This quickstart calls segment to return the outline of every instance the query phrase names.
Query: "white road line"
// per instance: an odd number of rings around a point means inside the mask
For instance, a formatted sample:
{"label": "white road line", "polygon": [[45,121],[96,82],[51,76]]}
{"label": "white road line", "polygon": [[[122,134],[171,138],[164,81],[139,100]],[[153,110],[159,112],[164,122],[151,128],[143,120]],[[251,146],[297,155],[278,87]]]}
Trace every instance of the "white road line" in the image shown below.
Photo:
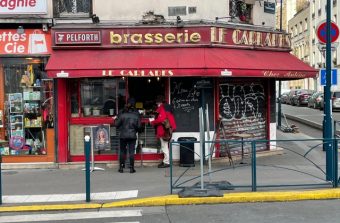
{"label": "white road line", "polygon": [[110,223],[141,223],[139,221],[137,222],[107,222]]}
{"label": "white road line", "polygon": [[52,214],[39,214],[27,215],[5,216],[0,216],[0,223],[5,223],[26,222],[32,222],[47,221],[70,220],[87,219],[110,218],[133,217],[138,217],[142,216],[142,210],[115,210],[117,211],[113,211],[85,212],[62,213]]}
{"label": "white road line", "polygon": [[[39,195],[23,195],[7,196],[3,196],[3,203],[39,203],[54,202],[79,201],[86,200],[86,195],[87,194],[84,193],[80,194],[61,194]],[[134,198],[138,196],[138,190],[132,190],[128,191],[107,192],[95,193],[91,193],[91,200],[114,200],[130,198]]]}

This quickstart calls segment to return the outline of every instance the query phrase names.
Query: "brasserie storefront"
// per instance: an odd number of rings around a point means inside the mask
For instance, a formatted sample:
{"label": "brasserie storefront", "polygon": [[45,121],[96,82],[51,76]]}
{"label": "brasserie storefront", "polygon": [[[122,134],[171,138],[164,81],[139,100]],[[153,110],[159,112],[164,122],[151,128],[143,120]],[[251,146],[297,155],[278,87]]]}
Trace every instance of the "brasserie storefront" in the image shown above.
{"label": "brasserie storefront", "polygon": [[[240,134],[247,134],[253,139],[275,139],[276,132],[275,115],[275,81],[279,79],[297,79],[315,77],[316,71],[290,54],[291,44],[288,34],[263,29],[256,30],[245,27],[194,25],[186,27],[158,27],[152,26],[130,27],[71,27],[65,26],[55,26],[52,31],[53,40],[51,57],[47,65],[48,77],[55,79],[57,145],[58,163],[84,161],[84,134],[90,133],[96,161],[117,161],[119,146],[119,130],[115,128],[113,118],[123,107],[129,97],[136,98],[136,106],[142,117],[144,131],[139,134],[136,159],[155,161],[161,158],[159,143],[155,137],[155,132],[148,120],[155,115],[155,99],[161,95],[173,107],[177,125],[176,131],[173,135],[174,140],[183,137],[194,137],[199,141],[199,108],[203,105],[207,111],[211,139],[222,121],[227,138],[234,139]],[[107,139],[105,145],[99,145],[96,141],[97,133],[104,129]],[[179,157],[178,147],[174,147],[173,151],[175,160]],[[217,149],[215,156],[224,156]],[[267,146],[259,149],[271,149]]]}

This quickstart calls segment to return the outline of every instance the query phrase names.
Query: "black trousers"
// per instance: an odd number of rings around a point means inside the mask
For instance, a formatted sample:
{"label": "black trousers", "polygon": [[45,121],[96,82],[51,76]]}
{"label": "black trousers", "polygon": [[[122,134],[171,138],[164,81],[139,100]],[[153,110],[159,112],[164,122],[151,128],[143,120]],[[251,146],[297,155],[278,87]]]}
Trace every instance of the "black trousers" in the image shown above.
{"label": "black trousers", "polygon": [[130,167],[134,167],[134,157],[135,153],[136,139],[120,139],[120,154],[119,158],[120,164],[121,165],[125,164],[126,154],[127,156],[127,149],[129,152],[129,157]]}

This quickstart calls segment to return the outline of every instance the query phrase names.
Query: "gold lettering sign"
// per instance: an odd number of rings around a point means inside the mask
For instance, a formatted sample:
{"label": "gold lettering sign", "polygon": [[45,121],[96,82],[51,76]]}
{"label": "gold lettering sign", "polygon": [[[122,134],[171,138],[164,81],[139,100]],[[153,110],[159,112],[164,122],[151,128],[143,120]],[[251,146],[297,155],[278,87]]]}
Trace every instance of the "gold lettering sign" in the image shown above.
{"label": "gold lettering sign", "polygon": [[282,74],[278,73],[274,71],[264,71],[263,74],[264,77],[274,77],[272,78],[283,76],[281,77],[292,78],[305,78],[306,76],[306,74],[298,72],[289,72]]}
{"label": "gold lettering sign", "polygon": [[211,27],[211,42],[214,43],[226,43],[226,41],[227,29],[225,28],[221,28]]}
{"label": "gold lettering sign", "polygon": [[272,71],[265,71],[263,75],[265,77],[278,77],[281,75],[278,73],[276,73]]}
{"label": "gold lettering sign", "polygon": [[290,36],[287,34],[272,33],[266,32],[258,32],[247,30],[241,30],[237,29],[233,31],[232,36],[232,40],[235,45],[239,45],[258,46],[279,47],[284,47],[289,48],[291,45]]}
{"label": "gold lettering sign", "polygon": [[119,76],[138,77],[170,77],[174,75],[174,73],[172,70],[168,70],[164,69],[165,70],[160,69],[162,70],[121,70],[117,71],[113,70],[102,70],[102,76]]}
{"label": "gold lettering sign", "polygon": [[171,32],[163,34],[161,33],[146,33],[144,34],[140,33],[126,34],[122,34],[116,33],[113,31],[110,32],[110,44],[118,45],[125,44],[133,44],[137,45],[146,44],[152,44],[157,43],[155,44],[172,43],[184,44],[187,43],[199,43],[202,39],[201,34],[197,32],[189,33],[188,29],[183,31],[184,32],[175,33],[171,33]]}
{"label": "gold lettering sign", "polygon": [[289,72],[283,75],[284,77],[299,78],[304,78],[307,76],[305,74],[298,72]]}

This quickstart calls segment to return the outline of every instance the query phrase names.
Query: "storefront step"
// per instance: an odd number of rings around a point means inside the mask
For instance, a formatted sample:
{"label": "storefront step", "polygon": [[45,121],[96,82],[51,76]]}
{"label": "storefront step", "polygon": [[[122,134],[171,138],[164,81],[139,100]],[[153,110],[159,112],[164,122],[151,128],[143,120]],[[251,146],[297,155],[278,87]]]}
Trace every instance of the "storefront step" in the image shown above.
{"label": "storefront step", "polygon": [[54,169],[58,168],[58,164],[57,163],[47,162],[41,162],[37,163],[3,163],[1,164],[2,170],[17,169]]}
{"label": "storefront step", "polygon": [[[85,168],[85,164],[82,162],[72,162],[68,163],[59,163],[57,168],[62,169],[80,169]],[[95,163],[95,167],[104,168],[104,169],[109,168],[107,169],[114,168],[118,168],[119,162],[120,161],[111,161],[107,162],[97,162]],[[153,161],[155,160],[149,161],[143,161],[143,164],[140,160],[136,160],[138,161],[135,161],[135,167],[139,168],[143,166],[144,167],[153,167],[158,165],[161,161]],[[130,164],[126,163],[127,166]]]}

